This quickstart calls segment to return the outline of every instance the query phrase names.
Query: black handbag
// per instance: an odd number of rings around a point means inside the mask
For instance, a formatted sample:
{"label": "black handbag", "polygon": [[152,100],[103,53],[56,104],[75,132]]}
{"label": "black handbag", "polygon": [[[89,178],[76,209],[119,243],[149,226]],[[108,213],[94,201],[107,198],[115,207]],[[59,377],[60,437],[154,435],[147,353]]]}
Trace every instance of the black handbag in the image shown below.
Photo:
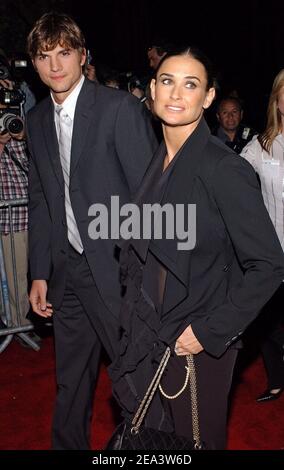
{"label": "black handbag", "polygon": [[116,429],[107,445],[106,450],[181,450],[187,450],[194,449],[195,447],[194,443],[185,437],[176,435],[175,433],[169,433],[146,427],[141,425],[138,432],[133,432],[131,423],[123,421]]}
{"label": "black handbag", "polygon": [[194,361],[192,355],[186,356],[188,365],[187,370],[186,382],[181,391],[173,397],[166,396],[160,385],[160,390],[165,397],[172,399],[179,395],[185,388],[189,378],[191,393],[191,400],[193,431],[193,442],[184,436],[177,436],[174,432],[169,433],[141,425],[145,415],[160,382],[161,378],[170,356],[170,348],[168,347],[165,352],[157,371],[133,419],[131,423],[125,420],[118,425],[104,450],[191,450],[195,449],[198,450],[204,448],[203,444],[201,443],[199,431],[199,422],[197,404],[196,378]]}

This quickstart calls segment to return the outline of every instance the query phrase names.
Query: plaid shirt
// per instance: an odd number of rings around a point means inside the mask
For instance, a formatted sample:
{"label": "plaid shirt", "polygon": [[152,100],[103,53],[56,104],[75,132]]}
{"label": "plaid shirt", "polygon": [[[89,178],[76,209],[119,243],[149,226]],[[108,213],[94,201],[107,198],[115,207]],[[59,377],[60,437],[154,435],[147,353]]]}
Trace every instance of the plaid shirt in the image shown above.
{"label": "plaid shirt", "polygon": [[[11,138],[9,142],[5,145],[0,158],[0,200],[10,200],[26,198],[28,197],[28,152],[26,144],[24,141],[18,141],[12,138]],[[27,205],[24,206],[12,207],[12,219],[13,229],[15,232],[26,231],[28,230],[28,212]],[[0,208],[0,231],[2,234],[6,234],[10,233],[9,214],[9,208]]]}

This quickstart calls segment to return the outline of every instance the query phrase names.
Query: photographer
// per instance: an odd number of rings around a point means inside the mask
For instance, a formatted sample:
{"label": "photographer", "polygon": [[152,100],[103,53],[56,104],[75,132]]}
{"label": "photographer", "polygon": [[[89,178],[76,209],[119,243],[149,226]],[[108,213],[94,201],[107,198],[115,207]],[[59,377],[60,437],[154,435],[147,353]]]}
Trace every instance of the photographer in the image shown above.
{"label": "photographer", "polygon": [[0,48],[0,77],[2,93],[2,100],[0,96],[0,102],[3,101],[3,88],[10,90],[13,94],[17,96],[17,100],[20,105],[20,113],[23,117],[36,103],[36,99],[34,94],[31,90],[26,80],[26,77],[28,69],[28,61],[22,53],[21,56],[15,55],[8,58],[3,50]]}
{"label": "photographer", "polygon": [[[9,97],[13,98],[17,97],[17,93],[13,88],[13,82],[6,78],[0,81],[0,200],[14,200],[28,197],[28,152],[25,139],[24,124],[22,118],[19,116],[21,103],[11,100],[9,107],[5,102]],[[28,289],[27,282],[28,260],[28,212],[27,205],[12,207],[12,226],[14,234],[14,241],[19,304],[20,326],[29,325],[32,323],[25,317],[29,311]],[[8,208],[0,208],[0,227],[8,286],[12,321],[13,325],[18,325],[16,305],[16,295],[14,283],[12,255],[11,250],[11,229]],[[32,332],[28,332],[25,334],[38,343],[40,338]],[[17,337],[22,345],[28,346],[21,339]]]}

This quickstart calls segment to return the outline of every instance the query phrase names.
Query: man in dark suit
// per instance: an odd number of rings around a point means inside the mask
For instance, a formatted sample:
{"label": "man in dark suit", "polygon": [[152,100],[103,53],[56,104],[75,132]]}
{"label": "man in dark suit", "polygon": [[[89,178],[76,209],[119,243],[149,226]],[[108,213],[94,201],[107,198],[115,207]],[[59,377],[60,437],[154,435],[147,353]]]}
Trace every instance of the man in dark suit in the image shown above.
{"label": "man in dark suit", "polygon": [[110,358],[114,358],[118,336],[118,324],[117,317],[120,306],[120,292],[118,274],[118,264],[114,258],[115,238],[92,240],[88,234],[88,227],[91,221],[88,215],[89,207],[95,203],[104,204],[109,211],[111,204],[111,195],[119,196],[121,204],[129,201],[138,188],[156,146],[156,141],[151,127],[145,116],[144,108],[137,99],[129,94],[94,84],[85,79],[82,72],[86,57],[84,38],[76,23],[65,14],[49,13],[44,15],[37,21],[28,38],[28,49],[34,65],[41,79],[50,88],[50,95],[30,112],[27,119],[27,129],[30,149],[32,157],[29,176],[30,264],[32,283],[30,299],[34,311],[40,316],[49,317],[54,313],[54,325],[58,390],[53,425],[53,449],[88,449],[93,395],[102,343]]}
{"label": "man in dark suit", "polygon": [[216,114],[219,124],[213,131],[212,133],[217,136],[220,140],[237,153],[240,154],[244,148],[257,132],[254,129],[245,125],[242,121],[243,117],[243,109],[241,100],[238,98],[233,96],[229,96],[221,99],[218,105]]}

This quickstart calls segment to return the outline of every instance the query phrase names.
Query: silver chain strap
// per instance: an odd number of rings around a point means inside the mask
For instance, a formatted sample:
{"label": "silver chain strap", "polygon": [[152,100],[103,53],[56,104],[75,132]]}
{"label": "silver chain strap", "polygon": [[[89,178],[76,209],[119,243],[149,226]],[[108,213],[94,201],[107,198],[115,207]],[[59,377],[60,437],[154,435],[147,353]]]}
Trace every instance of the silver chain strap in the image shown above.
{"label": "silver chain strap", "polygon": [[158,386],[166,366],[171,354],[170,348],[168,346],[164,354],[157,370],[155,374],[137,411],[132,421],[131,432],[136,434],[139,430],[139,428],[146,414],[148,408],[152,400],[154,394]]}
{"label": "silver chain strap", "polygon": [[197,393],[196,370],[195,372],[194,356],[190,354],[186,356],[187,365],[186,368],[186,378],[183,387],[175,395],[171,396],[167,395],[162,389],[160,385],[160,381],[171,354],[170,348],[167,347],[158,368],[136,413],[132,421],[131,433],[137,434],[150,404],[158,386],[161,392],[166,398],[173,399],[179,396],[185,389],[188,384],[188,380],[190,382],[191,404],[193,435],[196,450],[201,448],[199,421],[198,408]]}
{"label": "silver chain strap", "polygon": [[197,388],[196,372],[195,368],[194,357],[192,354],[186,355],[189,373],[190,386],[191,400],[192,422],[193,433],[193,437],[195,444],[195,449],[201,449],[202,445],[201,444],[200,434],[199,419],[198,409]]}

